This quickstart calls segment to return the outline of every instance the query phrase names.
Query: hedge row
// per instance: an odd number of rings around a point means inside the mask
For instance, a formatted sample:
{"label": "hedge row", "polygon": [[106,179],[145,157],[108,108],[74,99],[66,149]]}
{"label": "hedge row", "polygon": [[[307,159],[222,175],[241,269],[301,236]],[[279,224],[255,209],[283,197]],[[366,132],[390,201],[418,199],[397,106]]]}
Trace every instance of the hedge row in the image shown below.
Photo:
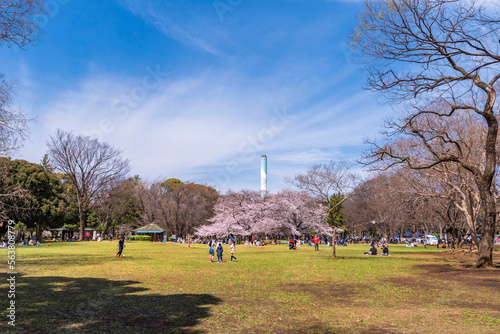
{"label": "hedge row", "polygon": [[151,237],[149,236],[143,235],[139,236],[133,235],[134,236],[130,236],[130,241],[151,241]]}

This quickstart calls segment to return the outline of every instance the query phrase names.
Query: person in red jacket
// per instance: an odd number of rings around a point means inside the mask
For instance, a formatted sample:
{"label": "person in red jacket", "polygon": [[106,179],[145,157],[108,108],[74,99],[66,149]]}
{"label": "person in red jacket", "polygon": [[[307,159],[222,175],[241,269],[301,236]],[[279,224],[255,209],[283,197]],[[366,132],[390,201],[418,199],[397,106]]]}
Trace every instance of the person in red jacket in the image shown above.
{"label": "person in red jacket", "polygon": [[318,251],[319,249],[320,238],[316,235],[315,236],[312,240],[313,244],[314,242],[315,247],[315,251]]}

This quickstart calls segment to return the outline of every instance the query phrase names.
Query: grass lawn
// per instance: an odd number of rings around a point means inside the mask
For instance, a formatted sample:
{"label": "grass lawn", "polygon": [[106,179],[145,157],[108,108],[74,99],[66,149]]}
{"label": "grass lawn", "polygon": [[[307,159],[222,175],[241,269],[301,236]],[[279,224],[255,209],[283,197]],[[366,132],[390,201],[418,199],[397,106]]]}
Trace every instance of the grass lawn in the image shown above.
{"label": "grass lawn", "polygon": [[[317,253],[313,247],[303,246],[291,252],[286,246],[236,246],[238,262],[229,262],[229,247],[225,246],[225,263],[209,263],[206,245],[185,245],[142,242],[126,242],[125,258],[115,258],[118,242],[96,242],[53,243],[36,247],[20,247],[16,249],[16,329],[7,325],[8,287],[5,278],[0,281],[0,333],[7,333],[441,333],[500,333],[500,270],[484,270],[466,269],[463,264],[473,258],[470,254],[452,253],[434,248],[390,246],[391,256],[364,256],[363,252],[369,249],[369,245],[351,245],[337,248],[338,260],[330,260],[331,248],[323,245]],[[7,271],[7,249],[0,249],[2,277]],[[500,257],[497,251],[493,258],[498,264]]]}

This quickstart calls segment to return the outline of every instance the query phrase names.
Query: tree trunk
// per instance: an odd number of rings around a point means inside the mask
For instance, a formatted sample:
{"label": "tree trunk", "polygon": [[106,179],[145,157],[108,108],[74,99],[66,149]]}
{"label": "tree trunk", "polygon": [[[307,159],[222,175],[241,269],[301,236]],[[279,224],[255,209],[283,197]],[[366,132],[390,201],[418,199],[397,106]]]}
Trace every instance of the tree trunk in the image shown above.
{"label": "tree trunk", "polygon": [[471,248],[470,246],[471,251],[480,249],[479,248],[479,243],[477,233],[474,231],[472,231],[471,238]]}
{"label": "tree trunk", "polygon": [[42,234],[40,223],[37,223],[36,226],[36,241],[41,242],[41,238]]}
{"label": "tree trunk", "polygon": [[80,227],[79,232],[80,230],[78,242],[79,241],[83,241],[84,240],[85,226],[85,219],[86,217],[85,212],[86,211],[81,208],[79,208],[79,217]]}
{"label": "tree trunk", "polygon": [[464,239],[462,233],[460,233],[457,241],[457,249],[462,249],[462,247],[465,241],[465,237]]}
{"label": "tree trunk", "polygon": [[187,234],[188,244],[188,248],[190,248],[191,241],[191,237],[190,234]]}
{"label": "tree trunk", "polygon": [[479,244],[478,252],[475,264],[475,267],[493,267],[493,245],[496,222],[496,208],[494,195],[489,191],[489,187],[480,187],[480,196],[481,200],[480,202],[481,208],[480,208],[477,216],[481,234]]}
{"label": "tree trunk", "polygon": [[488,101],[485,107],[489,112],[484,115],[488,128],[485,145],[485,164],[482,176],[476,175],[475,180],[478,187],[480,198],[480,206],[477,218],[477,222],[476,226],[480,228],[481,236],[477,257],[475,264],[476,267],[493,267],[493,243],[496,224],[496,201],[492,190],[497,164],[497,153],[496,144],[498,137],[498,121],[496,117],[493,113],[493,108],[496,96],[495,91],[491,90],[488,95]]}
{"label": "tree trunk", "polygon": [[335,225],[333,229],[332,244],[332,258],[335,259],[336,259],[336,249],[335,245],[336,233],[336,229]]}

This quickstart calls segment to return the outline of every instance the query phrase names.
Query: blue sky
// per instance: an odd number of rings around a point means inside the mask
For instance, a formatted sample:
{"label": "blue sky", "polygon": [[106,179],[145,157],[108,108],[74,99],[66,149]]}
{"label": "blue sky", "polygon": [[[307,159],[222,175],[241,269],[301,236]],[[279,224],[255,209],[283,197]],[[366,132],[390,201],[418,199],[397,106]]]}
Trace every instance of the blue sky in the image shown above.
{"label": "blue sky", "polygon": [[303,171],[312,164],[342,159],[356,159],[364,148],[362,138],[376,136],[389,107],[377,104],[376,95],[362,89],[366,77],[351,60],[347,39],[356,21],[356,15],[362,8],[361,1],[247,1],[243,0],[199,1],[180,0],[174,1],[104,0],[98,1],[52,0],[49,16],[43,18],[45,35],[37,45],[24,51],[0,47],[1,73],[19,80],[14,104],[35,120],[30,124],[31,136],[15,157],[38,163],[46,151],[46,141],[58,128],[101,139],[120,149],[131,164],[131,174],[138,174],[145,180],[175,177],[182,180],[209,184],[220,190],[258,189],[260,185],[260,155],[268,155],[268,189],[273,193],[284,187],[283,178]]}

